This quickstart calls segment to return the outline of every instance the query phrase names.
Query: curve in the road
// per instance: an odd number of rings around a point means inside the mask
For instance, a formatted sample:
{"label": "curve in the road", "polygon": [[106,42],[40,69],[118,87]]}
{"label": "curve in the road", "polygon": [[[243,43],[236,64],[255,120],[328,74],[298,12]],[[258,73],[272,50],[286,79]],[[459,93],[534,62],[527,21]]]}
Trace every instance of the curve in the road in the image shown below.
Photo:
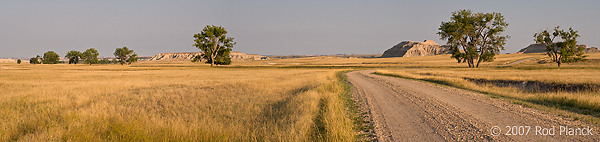
{"label": "curve in the road", "polygon": [[[533,109],[510,103],[500,99],[494,99],[484,95],[458,89],[440,86],[412,80],[382,76],[372,74],[373,70],[364,70],[346,73],[349,81],[353,86],[353,91],[360,101],[364,101],[374,124],[378,141],[461,141],[465,140],[470,141],[600,141],[599,135],[596,127],[583,122],[571,120]],[[589,127],[594,135],[576,136],[558,135],[559,126],[574,128],[585,128]],[[507,135],[512,133],[505,133],[515,125],[520,131],[519,126],[529,126],[530,128],[527,134]],[[556,128],[556,135],[542,135],[536,132],[536,126],[542,128]],[[497,137],[491,133],[494,126],[501,129]]]}

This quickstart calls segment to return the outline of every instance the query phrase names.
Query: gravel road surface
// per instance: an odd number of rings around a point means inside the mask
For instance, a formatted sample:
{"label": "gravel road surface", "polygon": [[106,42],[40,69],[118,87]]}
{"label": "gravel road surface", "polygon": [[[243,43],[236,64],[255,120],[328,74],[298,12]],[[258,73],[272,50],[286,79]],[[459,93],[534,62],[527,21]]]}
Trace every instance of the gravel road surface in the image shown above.
{"label": "gravel road surface", "polygon": [[504,100],[492,98],[478,93],[411,80],[370,74],[375,70],[361,70],[347,73],[348,79],[353,86],[354,96],[367,112],[375,128],[376,141],[600,141],[600,132],[596,126],[581,121],[577,121],[547,113],[542,111],[513,104]]}

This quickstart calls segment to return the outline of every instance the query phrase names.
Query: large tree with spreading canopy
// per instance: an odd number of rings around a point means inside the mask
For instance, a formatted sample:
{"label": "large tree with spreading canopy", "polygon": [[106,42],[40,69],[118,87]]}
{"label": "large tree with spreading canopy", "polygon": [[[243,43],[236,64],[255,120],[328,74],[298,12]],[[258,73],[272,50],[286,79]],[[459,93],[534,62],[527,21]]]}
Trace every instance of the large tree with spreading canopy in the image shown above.
{"label": "large tree with spreading canopy", "polygon": [[211,63],[211,67],[215,65],[215,63],[220,64],[228,64],[231,62],[229,58],[229,53],[232,49],[236,42],[233,41],[234,37],[226,37],[227,32],[224,27],[211,25],[207,25],[202,31],[201,33],[198,33],[193,36],[195,38],[195,42],[194,46],[204,52],[204,57]]}
{"label": "large tree with spreading canopy", "polygon": [[576,31],[571,28],[567,31],[563,30],[559,30],[559,26],[554,28],[552,34],[546,30],[534,34],[534,39],[536,43],[541,44],[546,46],[547,54],[551,59],[551,61],[555,62],[560,68],[561,63],[565,63],[574,62],[585,60],[586,56],[584,54],[585,46],[578,46],[577,43],[578,31]]}
{"label": "large tree with spreading canopy", "polygon": [[510,37],[508,35],[504,36],[502,34],[508,26],[508,23],[504,21],[504,17],[499,13],[474,13],[470,10],[460,10],[452,13],[451,21],[441,23],[438,34],[442,40],[447,40],[447,44],[451,46],[452,53],[451,57],[456,59],[460,63],[466,62],[470,68],[479,67],[480,62],[490,62],[494,60],[494,56],[499,53],[500,50],[504,50],[505,41]]}

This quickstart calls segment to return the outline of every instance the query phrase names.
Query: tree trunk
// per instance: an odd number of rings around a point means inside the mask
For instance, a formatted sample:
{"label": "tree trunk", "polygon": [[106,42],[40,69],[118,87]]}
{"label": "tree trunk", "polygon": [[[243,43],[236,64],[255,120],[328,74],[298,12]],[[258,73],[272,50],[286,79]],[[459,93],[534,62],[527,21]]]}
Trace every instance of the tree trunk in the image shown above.
{"label": "tree trunk", "polygon": [[213,51],[212,50],[210,57],[211,55],[211,67],[215,66],[214,65],[214,62],[216,61],[214,61],[218,53],[218,39],[215,37],[212,38],[214,44],[212,49]]}
{"label": "tree trunk", "polygon": [[560,67],[562,56],[558,57],[558,55],[555,55],[556,59],[557,60],[555,60],[558,65],[558,67]]}
{"label": "tree trunk", "polygon": [[470,63],[471,61],[471,68],[474,68],[475,66],[474,59],[471,59]]}
{"label": "tree trunk", "polygon": [[212,68],[215,64],[214,61],[215,63],[215,59],[218,53],[219,52],[215,52],[213,51],[210,56],[211,58],[211,66]]}
{"label": "tree trunk", "polygon": [[482,62],[482,55],[486,54],[485,53],[485,50],[482,49],[482,52],[480,52],[478,60],[476,65],[475,68],[478,68],[480,63]]}
{"label": "tree trunk", "polygon": [[477,63],[475,67],[475,68],[479,68],[478,67],[481,62],[482,58],[482,56],[485,52],[486,51],[482,49],[485,47],[482,47],[480,54],[479,52],[479,57],[477,61]]}
{"label": "tree trunk", "polygon": [[468,62],[468,64],[469,68],[473,68],[473,59],[469,59]]}

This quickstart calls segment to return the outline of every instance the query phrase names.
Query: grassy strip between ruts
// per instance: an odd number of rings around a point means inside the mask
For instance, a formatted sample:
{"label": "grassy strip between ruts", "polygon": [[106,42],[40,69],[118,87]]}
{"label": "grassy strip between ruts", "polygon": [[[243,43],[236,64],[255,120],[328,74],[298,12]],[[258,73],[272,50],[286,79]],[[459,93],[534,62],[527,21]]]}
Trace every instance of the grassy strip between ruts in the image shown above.
{"label": "grassy strip between ruts", "polygon": [[413,74],[401,71],[391,71],[377,70],[374,74],[401,78],[410,79],[434,83],[458,88],[485,94],[493,98],[501,98],[513,103],[546,111],[554,113],[560,116],[570,117],[576,120],[582,119],[590,123],[600,126],[600,121],[599,117],[600,113],[600,99],[596,99],[597,95],[593,92],[570,93],[566,92],[538,93],[529,93],[513,87],[500,87],[487,84],[479,84],[462,78],[438,76],[426,76],[417,74]]}

